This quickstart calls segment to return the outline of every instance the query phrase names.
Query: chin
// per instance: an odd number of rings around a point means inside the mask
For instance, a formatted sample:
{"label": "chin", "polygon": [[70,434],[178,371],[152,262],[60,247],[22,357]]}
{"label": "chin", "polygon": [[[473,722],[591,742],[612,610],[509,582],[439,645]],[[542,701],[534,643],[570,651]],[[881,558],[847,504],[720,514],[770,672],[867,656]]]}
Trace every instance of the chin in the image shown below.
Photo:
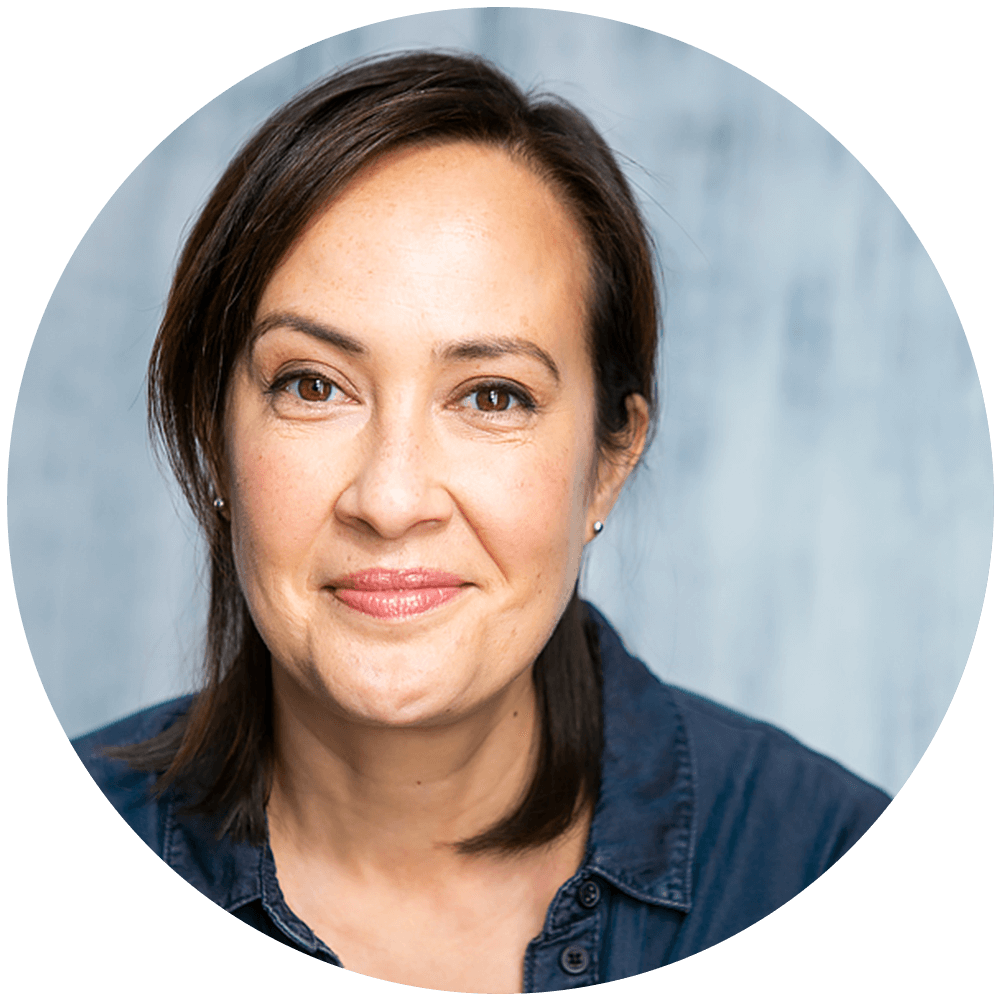
{"label": "chin", "polygon": [[[422,651],[424,656],[415,656],[412,649],[402,656],[383,647],[374,649],[369,646],[358,651],[358,655],[331,662],[314,661],[307,669],[309,680],[307,693],[321,691],[323,699],[334,704],[336,713],[356,721],[379,726],[404,727],[445,723],[473,709],[479,701],[488,699],[490,686],[482,683],[485,679],[482,669],[471,662],[463,669],[451,650]],[[442,671],[441,663],[450,663],[451,669]]]}
{"label": "chin", "polygon": [[341,709],[354,720],[380,727],[401,728],[440,725],[457,719],[476,706],[462,695],[466,693],[459,684],[454,689],[448,684],[439,682],[427,684],[353,687],[345,691],[331,693]]}

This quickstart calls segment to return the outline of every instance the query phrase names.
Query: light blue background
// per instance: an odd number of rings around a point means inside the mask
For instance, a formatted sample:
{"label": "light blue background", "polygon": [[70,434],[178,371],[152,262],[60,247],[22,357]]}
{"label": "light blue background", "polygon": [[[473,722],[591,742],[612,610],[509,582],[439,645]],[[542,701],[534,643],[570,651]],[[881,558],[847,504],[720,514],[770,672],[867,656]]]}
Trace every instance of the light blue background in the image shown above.
{"label": "light blue background", "polygon": [[583,588],[659,676],[771,721],[895,793],[910,773],[944,714],[970,650],[985,592],[992,528],[992,473],[984,404],[968,346],[946,290],[916,237],[883,190],[835,139],[793,105],[728,64],[661,35],[583,15],[504,8],[443,12],[386,22],[319,43],[260,71],[222,95],[169,136],[129,177],[88,231],[56,289],[36,337],[19,395],[9,463],[8,506],[11,556],[20,609],[33,655],[56,713],[72,735],[192,687],[205,600],[194,524],[151,459],[145,439],[143,377],[181,237],[236,148],[271,110],[318,76],[357,56],[411,46],[469,48],[494,60],[525,86],[542,84],[584,108],[624,159],[655,234],[666,293],[661,425],[644,465],[588,555]]}

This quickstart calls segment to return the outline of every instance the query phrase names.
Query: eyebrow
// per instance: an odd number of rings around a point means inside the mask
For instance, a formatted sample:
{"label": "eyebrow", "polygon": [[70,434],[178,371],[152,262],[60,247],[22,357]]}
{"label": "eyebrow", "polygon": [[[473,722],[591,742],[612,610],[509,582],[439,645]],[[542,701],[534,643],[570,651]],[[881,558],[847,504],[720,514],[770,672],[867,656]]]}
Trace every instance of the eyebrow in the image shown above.
{"label": "eyebrow", "polygon": [[361,342],[333,327],[292,313],[279,313],[265,316],[253,326],[247,346],[252,349],[257,340],[272,329],[283,327],[297,331],[324,341],[350,354],[357,356],[367,355],[368,350]]}
{"label": "eyebrow", "polygon": [[511,354],[532,357],[542,362],[552,375],[557,383],[561,382],[560,371],[552,356],[542,348],[531,341],[520,338],[498,337],[473,339],[451,344],[441,348],[438,353],[444,360],[473,360],[495,358]]}
{"label": "eyebrow", "polygon": [[[557,364],[550,354],[534,342],[522,338],[498,336],[494,337],[475,338],[445,345],[434,352],[445,361],[474,360],[496,358],[511,354],[532,357],[544,364],[557,383],[561,383],[561,375]],[[276,313],[264,317],[252,328],[248,346],[252,349],[256,341],[270,330],[280,327],[289,328],[324,341],[352,355],[363,356],[369,353],[364,344],[334,327],[291,313]]]}

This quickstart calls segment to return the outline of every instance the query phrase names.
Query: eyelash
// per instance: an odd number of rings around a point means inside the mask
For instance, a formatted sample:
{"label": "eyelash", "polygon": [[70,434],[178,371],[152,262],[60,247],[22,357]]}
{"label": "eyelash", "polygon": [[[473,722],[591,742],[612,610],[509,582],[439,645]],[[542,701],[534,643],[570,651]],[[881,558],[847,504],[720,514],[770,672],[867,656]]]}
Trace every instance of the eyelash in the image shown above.
{"label": "eyelash", "polygon": [[[298,401],[306,404],[329,403],[336,393],[347,395],[341,387],[331,379],[313,371],[296,371],[280,375],[266,391],[274,399],[284,392],[288,392]],[[477,411],[489,417],[509,412],[515,409],[520,409],[528,413],[534,412],[537,408],[536,402],[526,390],[519,386],[509,382],[497,380],[487,380],[473,385],[463,392],[457,401],[460,405],[469,399],[482,393],[495,392],[509,397],[509,405],[503,409],[490,410],[486,409]],[[306,400],[293,388],[299,384],[306,381],[319,382],[329,387],[329,397],[321,400]]]}

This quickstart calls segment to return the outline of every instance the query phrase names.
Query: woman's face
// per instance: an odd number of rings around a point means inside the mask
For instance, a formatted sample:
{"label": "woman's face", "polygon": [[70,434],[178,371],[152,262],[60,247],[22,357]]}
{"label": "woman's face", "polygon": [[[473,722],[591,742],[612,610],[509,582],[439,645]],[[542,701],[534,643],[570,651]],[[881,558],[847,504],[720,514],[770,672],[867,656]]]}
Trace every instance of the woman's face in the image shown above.
{"label": "woman's face", "polygon": [[278,668],[343,714],[381,724],[402,725],[447,721],[486,703],[529,669],[569,600],[593,520],[606,516],[625,472],[595,464],[593,378],[585,337],[589,258],[575,223],[543,182],[500,150],[458,143],[392,153],[364,173],[310,226],[269,282],[261,301],[250,346],[234,370],[228,394],[225,485],[237,572],[254,620]]}

